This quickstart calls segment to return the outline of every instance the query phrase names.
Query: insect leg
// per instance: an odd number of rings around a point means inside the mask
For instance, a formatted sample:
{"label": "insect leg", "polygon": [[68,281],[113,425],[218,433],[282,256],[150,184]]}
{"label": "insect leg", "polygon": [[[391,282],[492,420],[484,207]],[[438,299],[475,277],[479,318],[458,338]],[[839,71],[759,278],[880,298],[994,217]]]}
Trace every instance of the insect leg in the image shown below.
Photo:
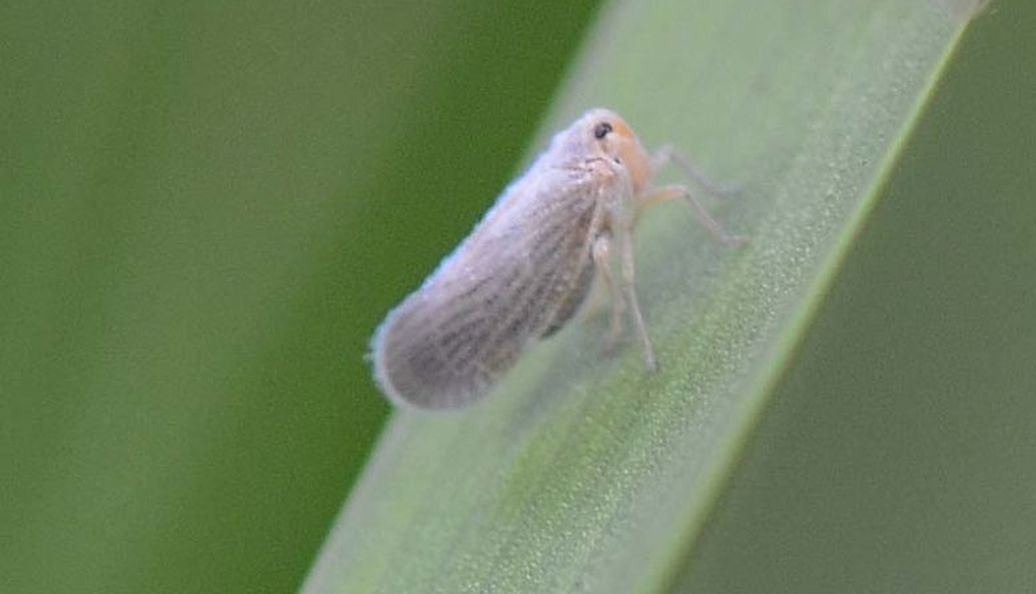
{"label": "insect leg", "polygon": [[634,219],[634,224],[646,209],[658,204],[676,199],[685,199],[690,204],[699,220],[714,238],[728,245],[737,245],[744,241],[743,237],[729,235],[723,228],[720,223],[713,218],[704,206],[685,186],[677,185],[668,185],[651,190],[637,199],[636,209]]}
{"label": "insect leg", "polygon": [[657,365],[652,344],[645,325],[636,294],[634,282],[635,276],[634,259],[631,227],[621,227],[619,233],[619,245],[621,260],[621,288],[632,314],[637,333],[643,345],[645,365],[650,371],[656,371]]}
{"label": "insect leg", "polygon": [[719,196],[729,195],[737,192],[737,187],[718,183],[705,174],[694,162],[671,145],[660,146],[651,157],[652,171],[656,172],[672,162],[678,167],[699,186],[708,193]]}
{"label": "insect leg", "polygon": [[609,332],[605,342],[605,350],[612,350],[618,342],[622,332],[625,304],[623,295],[618,289],[611,268],[611,247],[612,241],[609,234],[602,234],[596,238],[592,247],[592,258],[597,272],[604,282],[611,301],[611,315]]}

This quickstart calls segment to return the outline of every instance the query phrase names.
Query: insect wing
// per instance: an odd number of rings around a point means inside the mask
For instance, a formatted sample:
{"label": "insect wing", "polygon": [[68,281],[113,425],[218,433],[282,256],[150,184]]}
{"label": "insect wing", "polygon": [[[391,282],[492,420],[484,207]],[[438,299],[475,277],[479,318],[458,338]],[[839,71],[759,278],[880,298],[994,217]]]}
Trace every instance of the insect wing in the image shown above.
{"label": "insect wing", "polygon": [[426,282],[391,312],[374,337],[373,350],[375,376],[385,392],[397,403],[424,409],[447,409],[460,407],[483,396],[499,376],[512,367],[531,340],[552,333],[575,312],[594,276],[589,247],[600,217],[601,195],[616,191],[611,177],[603,181],[589,169],[555,167],[542,159],[511,187],[465,241],[446,259]]}

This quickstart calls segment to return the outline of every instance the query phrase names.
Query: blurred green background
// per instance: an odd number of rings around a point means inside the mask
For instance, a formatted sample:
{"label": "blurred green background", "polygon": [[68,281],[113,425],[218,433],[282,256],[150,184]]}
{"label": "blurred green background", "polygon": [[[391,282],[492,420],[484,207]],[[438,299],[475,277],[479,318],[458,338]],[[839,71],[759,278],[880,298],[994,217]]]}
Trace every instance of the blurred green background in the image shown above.
{"label": "blurred green background", "polygon": [[896,167],[887,187],[781,385],[674,590],[681,592],[1036,592],[1036,35],[1036,3],[1004,0],[974,21]]}
{"label": "blurred green background", "polygon": [[3,420],[0,581],[3,592],[282,592],[297,589],[390,409],[371,383],[364,355],[369,335],[384,313],[466,232],[512,173],[595,9],[595,2],[541,2],[538,9],[470,0],[395,3],[373,2],[20,2],[0,7],[0,197],[0,416]]}
{"label": "blurred green background", "polygon": [[[383,3],[10,3],[0,9],[0,541],[0,578],[11,592],[284,592],[299,585],[388,412],[362,361],[369,335],[382,316],[464,235],[516,169],[597,6],[591,1],[506,5],[468,0]],[[1024,0],[1004,0],[974,24],[806,342],[677,589],[723,591],[871,585],[878,592],[913,584],[976,586],[981,576],[1020,580],[1036,558],[1036,431],[1036,170],[1032,167],[1036,130],[1036,6]]]}

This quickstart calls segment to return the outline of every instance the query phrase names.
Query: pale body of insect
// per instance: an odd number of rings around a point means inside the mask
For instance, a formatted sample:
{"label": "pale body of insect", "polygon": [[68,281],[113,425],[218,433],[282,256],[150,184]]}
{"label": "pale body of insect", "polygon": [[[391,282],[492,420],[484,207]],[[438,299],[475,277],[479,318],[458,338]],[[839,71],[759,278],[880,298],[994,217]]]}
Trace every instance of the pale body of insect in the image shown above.
{"label": "pale body of insect", "polygon": [[461,245],[437,267],[421,286],[388,314],[372,340],[371,353],[376,381],[388,397],[397,404],[422,409],[456,409],[482,397],[516,362],[529,345],[556,332],[580,307],[595,277],[600,277],[611,296],[611,326],[607,341],[610,347],[620,338],[627,313],[641,342],[647,369],[655,370],[656,359],[635,292],[632,232],[641,211],[655,203],[686,197],[709,230],[720,239],[730,239],[683,185],[650,186],[656,170],[671,157],[668,149],[649,156],[628,124],[612,110],[590,109],[566,129],[556,134],[548,147],[522,176],[509,186]]}

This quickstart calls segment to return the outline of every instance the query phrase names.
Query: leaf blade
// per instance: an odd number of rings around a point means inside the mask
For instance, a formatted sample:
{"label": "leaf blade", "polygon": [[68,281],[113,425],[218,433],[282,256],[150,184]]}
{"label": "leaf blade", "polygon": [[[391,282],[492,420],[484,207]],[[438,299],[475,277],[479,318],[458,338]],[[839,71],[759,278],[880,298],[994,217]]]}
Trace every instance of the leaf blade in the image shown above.
{"label": "leaf blade", "polygon": [[[724,201],[716,210],[735,232],[750,228],[751,244],[733,253],[689,232],[690,214],[667,207],[670,217],[650,216],[638,236],[638,285],[663,367],[659,375],[645,376],[636,348],[629,348],[616,360],[602,358],[593,347],[599,330],[581,325],[530,353],[487,403],[455,418],[397,413],[312,573],[304,591],[464,591],[492,586],[505,591],[654,591],[666,584],[696,534],[841,259],[870,208],[901,143],[964,25],[931,4],[837,2],[804,14],[791,2],[767,4],[768,14],[742,18],[753,7],[719,2],[695,7],[626,2],[607,12],[554,115],[555,128],[588,105],[587,97],[604,97],[650,141],[663,135],[699,139],[705,149],[691,150],[712,171],[752,170],[738,201]],[[676,47],[697,58],[681,77],[673,74],[680,60],[655,59]]]}

